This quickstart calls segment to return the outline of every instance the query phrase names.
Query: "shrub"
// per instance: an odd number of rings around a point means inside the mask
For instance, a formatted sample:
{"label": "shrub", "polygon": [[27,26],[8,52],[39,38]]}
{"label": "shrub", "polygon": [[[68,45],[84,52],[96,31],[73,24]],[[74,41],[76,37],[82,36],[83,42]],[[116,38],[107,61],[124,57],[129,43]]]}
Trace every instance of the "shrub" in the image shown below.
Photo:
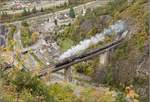
{"label": "shrub", "polygon": [[71,39],[65,38],[67,39],[60,40],[59,43],[58,43],[61,48],[62,51],[66,51],[67,49],[71,48],[72,44],[73,46],[73,41]]}
{"label": "shrub", "polygon": [[77,72],[82,73],[86,75],[91,76],[94,74],[96,66],[97,66],[97,59],[93,60],[92,60],[85,62],[84,62],[74,65],[75,68]]}
{"label": "shrub", "polygon": [[32,43],[38,42],[37,41],[39,37],[38,38],[38,33],[37,32],[33,32],[31,35],[31,37]]}
{"label": "shrub", "polygon": [[[49,96],[48,89],[48,87],[36,76],[31,76],[31,75],[30,73],[22,72],[17,72],[15,77],[12,81],[12,83],[15,87],[17,92],[20,93],[24,92],[24,90],[27,90],[29,94],[33,95],[34,96],[39,96],[48,101],[45,102],[52,102],[53,98],[50,94]],[[19,99],[19,96],[18,97]]]}
{"label": "shrub", "polygon": [[29,24],[25,21],[22,22],[21,33],[21,41],[23,45],[23,47],[27,47],[35,43],[38,39],[38,33],[34,32],[31,32],[29,28]]}
{"label": "shrub", "polygon": [[26,47],[32,44],[30,43],[32,42],[31,39],[31,33],[28,27],[22,27],[21,30],[21,40],[24,47]]}
{"label": "shrub", "polygon": [[125,94],[121,92],[118,92],[116,99],[116,102],[127,102],[126,97],[125,99]]}
{"label": "shrub", "polygon": [[75,100],[77,100],[77,97],[73,94],[71,89],[68,87],[66,88],[65,84],[64,86],[63,86],[59,84],[53,84],[55,85],[51,85],[50,88],[50,94],[53,95],[54,95],[54,99],[57,100],[54,102],[79,102]]}
{"label": "shrub", "polygon": [[127,0],[112,0],[114,1],[110,1],[106,7],[107,7],[107,8],[106,12],[112,15],[117,11],[119,12],[125,9],[126,7],[127,9]]}
{"label": "shrub", "polygon": [[16,31],[16,26],[12,25],[10,25],[10,31],[9,31],[7,39],[8,39],[8,45],[9,49],[8,47],[9,50],[13,50],[14,41],[13,38],[14,34]]}

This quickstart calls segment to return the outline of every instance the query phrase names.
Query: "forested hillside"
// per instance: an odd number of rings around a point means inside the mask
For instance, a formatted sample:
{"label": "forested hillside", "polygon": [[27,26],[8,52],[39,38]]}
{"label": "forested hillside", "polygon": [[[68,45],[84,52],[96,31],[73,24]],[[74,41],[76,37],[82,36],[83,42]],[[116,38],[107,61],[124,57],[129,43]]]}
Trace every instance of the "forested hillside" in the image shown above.
{"label": "forested hillside", "polygon": [[[23,69],[19,66],[23,66],[23,61],[27,59],[21,59],[21,55],[19,50],[16,51],[16,53],[11,53],[17,45],[15,41],[12,40],[17,29],[17,26],[6,24],[9,29],[9,31],[6,45],[10,46],[0,48],[0,102],[148,102],[148,83],[149,79],[148,74],[150,62],[149,49],[149,11],[148,7],[150,2],[147,0],[131,0],[132,2],[127,1],[129,0],[114,0],[103,6],[98,7],[93,9],[87,9],[85,15],[76,15],[73,7],[74,5],[83,4],[93,0],[69,0],[69,4],[71,5],[69,14],[72,21],[67,25],[62,26],[58,27],[57,20],[54,21],[57,28],[62,30],[51,33],[47,32],[56,43],[59,47],[59,51],[61,54],[69,49],[73,46],[77,45],[81,41],[93,37],[97,33],[102,32],[106,28],[113,24],[119,20],[124,21],[127,25],[128,32],[125,39],[119,45],[109,52],[109,57],[107,60],[107,64],[103,65],[100,62],[100,56],[97,56],[89,60],[78,63],[72,66],[73,77],[79,75],[79,77],[75,79],[71,82],[66,81],[62,81],[59,83],[51,83],[50,79],[52,73],[48,73],[47,77],[38,77],[38,70],[29,72]],[[40,36],[41,32],[31,32],[30,26],[26,22],[22,22],[21,29],[18,31],[21,32],[21,42],[25,48],[29,46],[34,45],[42,37]],[[111,43],[116,40],[116,35],[112,33],[112,34],[106,36],[103,42],[99,42],[95,45],[90,46],[86,51],[82,52],[82,54],[92,50],[93,49],[100,48]],[[36,59],[40,62],[39,66],[36,66],[39,71],[41,63],[45,67],[44,63],[39,61],[38,57],[33,54],[31,49],[29,47],[29,51],[23,53],[32,53]],[[7,64],[10,63],[17,63],[13,58],[17,58],[17,61],[20,62],[18,66]],[[82,76],[85,76],[91,80],[83,81],[85,77]],[[7,68],[12,67],[8,71]],[[47,66],[51,68],[49,64]],[[45,44],[43,48],[47,45]],[[80,79],[83,77],[83,80]]]}

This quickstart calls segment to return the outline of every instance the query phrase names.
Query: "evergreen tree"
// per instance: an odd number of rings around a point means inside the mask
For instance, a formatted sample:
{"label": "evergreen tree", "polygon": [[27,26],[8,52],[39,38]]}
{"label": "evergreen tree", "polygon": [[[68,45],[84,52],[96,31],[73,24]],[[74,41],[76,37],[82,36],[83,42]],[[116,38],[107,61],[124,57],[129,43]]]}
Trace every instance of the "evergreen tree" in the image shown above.
{"label": "evergreen tree", "polygon": [[54,20],[55,25],[58,25],[57,19]]}
{"label": "evergreen tree", "polygon": [[7,12],[6,11],[2,11],[2,16],[4,17],[8,16]]}
{"label": "evergreen tree", "polygon": [[29,8],[27,11],[28,15],[29,14],[31,13]]}
{"label": "evergreen tree", "polygon": [[72,18],[75,18],[75,12],[73,8],[71,7],[69,12],[69,16]]}
{"label": "evergreen tree", "polygon": [[44,12],[44,10],[45,9],[41,8],[41,12]]}
{"label": "evergreen tree", "polygon": [[3,10],[2,12],[2,16],[5,16],[5,12]]}
{"label": "evergreen tree", "polygon": [[36,13],[37,11],[35,6],[32,10],[32,13]]}
{"label": "evergreen tree", "polygon": [[24,8],[23,11],[22,15],[25,16],[28,14],[28,10],[27,12],[26,8]]}

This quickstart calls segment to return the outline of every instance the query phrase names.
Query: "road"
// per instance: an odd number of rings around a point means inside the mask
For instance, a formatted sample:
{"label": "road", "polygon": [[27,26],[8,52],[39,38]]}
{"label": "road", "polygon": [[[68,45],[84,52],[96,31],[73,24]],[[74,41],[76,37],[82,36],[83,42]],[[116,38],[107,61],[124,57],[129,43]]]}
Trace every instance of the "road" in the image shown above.
{"label": "road", "polygon": [[[58,6],[65,4],[67,1],[65,0],[61,0],[57,1],[54,1],[48,2],[41,4],[42,3],[37,4],[33,3],[30,7],[26,8],[31,10],[30,11],[35,7],[36,7],[36,10],[39,11],[42,9],[40,8],[46,9]],[[23,7],[22,9],[16,10],[2,10],[8,13],[6,14],[12,14],[10,15],[18,14],[23,12]],[[42,2],[43,2],[43,1],[42,0]],[[10,3],[11,3],[11,2],[10,1]]]}
{"label": "road", "polygon": [[[82,12],[82,11],[84,7],[87,8],[93,9],[98,7],[106,5],[109,1],[110,0],[96,0],[98,1],[94,1],[84,4],[74,7],[75,11],[77,15],[80,14],[81,16]],[[64,14],[68,13],[70,9],[69,8],[64,10],[63,10],[55,12],[56,13],[50,13],[42,15],[40,15],[28,18],[24,19],[25,20],[29,21],[43,19],[53,18],[58,15],[63,14]],[[8,23],[10,24],[15,24],[19,22],[17,21],[22,21],[24,20],[20,20],[12,22]]]}

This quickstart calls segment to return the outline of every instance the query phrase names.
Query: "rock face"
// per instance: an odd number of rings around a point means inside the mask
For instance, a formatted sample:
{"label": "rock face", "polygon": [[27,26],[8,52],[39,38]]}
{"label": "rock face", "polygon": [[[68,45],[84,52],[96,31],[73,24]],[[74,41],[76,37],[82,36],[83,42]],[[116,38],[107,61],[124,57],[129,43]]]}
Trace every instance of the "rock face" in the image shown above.
{"label": "rock face", "polygon": [[5,25],[0,24],[0,47],[5,45],[6,43],[6,39],[5,41],[6,37],[7,30],[5,26]]}
{"label": "rock face", "polygon": [[100,16],[100,22],[104,25],[108,24],[112,18],[110,15],[102,15],[104,16]]}
{"label": "rock face", "polygon": [[6,33],[6,27],[4,25],[0,24],[0,35],[5,35]]}
{"label": "rock face", "polygon": [[5,45],[5,41],[3,37],[2,39],[0,36],[0,46],[1,46]]}

